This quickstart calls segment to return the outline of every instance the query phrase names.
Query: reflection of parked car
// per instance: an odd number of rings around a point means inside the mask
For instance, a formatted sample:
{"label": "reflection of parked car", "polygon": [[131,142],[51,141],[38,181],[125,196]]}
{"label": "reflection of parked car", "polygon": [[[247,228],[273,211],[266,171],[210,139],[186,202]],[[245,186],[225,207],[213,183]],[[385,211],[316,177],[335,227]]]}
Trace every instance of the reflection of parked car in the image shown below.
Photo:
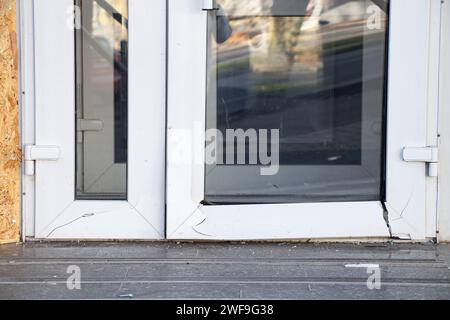
{"label": "reflection of parked car", "polygon": [[[305,150],[300,144],[311,144],[311,150],[336,149],[349,151],[348,155],[338,154],[345,161],[359,162],[358,151],[361,136],[360,125],[362,114],[364,84],[370,77],[372,90],[382,94],[385,46],[385,27],[371,31],[366,26],[368,1],[344,0],[317,0],[297,1],[296,12],[289,6],[294,0],[274,0],[264,14],[248,15],[244,9],[240,11],[236,9],[239,5],[234,2],[233,15],[227,15],[234,33],[225,43],[217,45],[217,123],[220,128],[279,128],[282,141],[292,143],[289,147],[283,144],[282,148]],[[374,67],[367,68],[364,64],[369,61]],[[330,158],[323,156],[325,162]],[[224,6],[225,14],[228,7]]]}
{"label": "reflection of parked car", "polygon": [[352,0],[354,1],[344,0],[311,0],[307,10],[311,13],[311,17],[302,25],[302,31],[313,30],[318,30],[321,26],[331,24],[335,26],[339,24],[344,24],[345,22],[366,21],[368,4],[371,2]]}

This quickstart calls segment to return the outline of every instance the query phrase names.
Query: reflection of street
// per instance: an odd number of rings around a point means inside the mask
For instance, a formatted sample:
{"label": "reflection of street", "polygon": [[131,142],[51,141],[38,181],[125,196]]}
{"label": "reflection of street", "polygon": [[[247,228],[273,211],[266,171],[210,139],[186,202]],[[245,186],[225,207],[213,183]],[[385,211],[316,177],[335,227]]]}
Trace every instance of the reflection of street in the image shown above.
{"label": "reflection of street", "polygon": [[[285,40],[280,40],[280,35],[275,28],[281,25],[284,17],[230,17],[230,23],[233,29],[233,35],[227,42],[217,47],[218,101],[218,127],[223,130],[227,128],[277,128],[281,130],[282,154],[285,163],[322,163],[330,158],[338,157],[344,163],[352,164],[360,162],[361,155],[361,123],[362,85],[363,80],[362,69],[363,60],[383,59],[384,52],[382,47],[384,34],[377,31],[368,36],[365,28],[365,20],[360,18],[365,14],[363,7],[357,14],[358,20],[337,22],[332,24],[323,22],[315,28],[285,36]],[[375,70],[370,74],[364,74],[364,81],[382,81],[383,70]],[[291,47],[288,53],[280,43],[290,41],[294,38],[299,47]],[[328,11],[323,14],[323,19],[339,20]],[[295,156],[296,151],[304,153],[312,150],[310,155]],[[267,43],[259,43],[260,50],[255,45],[255,37]],[[267,30],[257,30],[259,25],[266,26]],[[300,21],[308,18],[299,17]]]}
{"label": "reflection of street", "polygon": [[[209,103],[209,108],[215,108],[216,119],[214,124],[222,133],[227,129],[280,129],[280,154],[281,176],[286,176],[289,181],[276,181],[277,191],[272,190],[271,195],[284,190],[290,194],[290,201],[295,201],[295,189],[304,195],[322,186],[332,186],[323,197],[349,200],[350,193],[365,200],[378,193],[382,170],[381,166],[384,83],[385,71],[386,15],[382,13],[382,24],[379,30],[369,30],[366,24],[368,7],[373,1],[327,0],[266,0],[246,2],[224,0],[219,2],[232,30],[231,36],[225,42],[212,44],[212,69],[216,82],[210,83],[210,87],[218,95],[214,103]],[[232,167],[222,168],[218,165],[210,176],[208,185],[218,198],[225,194],[229,197],[245,197],[246,191],[254,194],[267,194],[268,180],[258,185],[258,177],[252,177],[250,167],[245,175],[242,167],[232,172]],[[344,166],[360,166],[362,170],[350,170],[346,176],[332,178],[333,172]],[[322,167],[323,171],[308,171],[300,170],[301,166]],[[283,166],[297,166],[299,170],[289,170],[290,174],[283,173]],[[234,176],[238,181],[226,183],[225,175]],[[233,194],[237,187],[246,190],[239,196]],[[299,182],[306,180],[310,181],[307,188]],[[355,191],[359,188],[366,196]]]}

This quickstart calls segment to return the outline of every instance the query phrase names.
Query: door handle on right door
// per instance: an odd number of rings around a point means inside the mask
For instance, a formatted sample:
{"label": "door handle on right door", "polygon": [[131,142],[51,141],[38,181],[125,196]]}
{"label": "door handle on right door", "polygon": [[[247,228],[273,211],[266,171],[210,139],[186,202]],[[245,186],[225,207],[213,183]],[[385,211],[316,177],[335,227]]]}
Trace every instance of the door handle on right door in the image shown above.
{"label": "door handle on right door", "polygon": [[439,151],[438,147],[432,146],[430,147],[407,147],[403,149],[402,157],[404,161],[409,162],[423,162],[428,164],[428,177],[437,177],[438,175]]}

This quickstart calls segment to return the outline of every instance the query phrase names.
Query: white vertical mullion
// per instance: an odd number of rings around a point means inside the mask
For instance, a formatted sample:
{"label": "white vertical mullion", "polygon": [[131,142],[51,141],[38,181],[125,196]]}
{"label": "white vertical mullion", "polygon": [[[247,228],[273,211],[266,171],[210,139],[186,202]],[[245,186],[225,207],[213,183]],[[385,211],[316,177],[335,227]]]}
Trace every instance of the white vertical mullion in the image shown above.
{"label": "white vertical mullion", "polygon": [[164,213],[165,193],[165,139],[166,107],[165,103],[166,35],[166,0],[129,0],[129,65],[128,69],[129,87],[128,119],[129,123],[128,164],[128,199],[131,205],[153,225],[160,235],[164,235],[165,219]]}
{"label": "white vertical mullion", "polygon": [[441,136],[440,143],[439,185],[438,224],[439,233],[438,238],[439,241],[450,241],[450,152],[450,90],[447,90],[450,86],[450,0],[444,0],[442,4],[442,21],[440,73],[440,89],[439,132]]}
{"label": "white vertical mullion", "polygon": [[404,147],[424,147],[427,143],[428,72],[430,13],[430,2],[421,0],[392,0],[390,6],[389,76],[388,83],[388,100],[387,163],[387,199],[391,226],[394,234],[404,238],[411,238],[417,240],[426,239],[426,172],[424,163],[405,163],[400,155]]}
{"label": "white vertical mullion", "polygon": [[177,231],[196,210],[204,198],[204,144],[206,100],[207,29],[207,12],[202,10],[203,1],[199,0],[168,0],[169,19],[168,48],[168,117],[167,198],[167,234],[169,238]]}
{"label": "white vertical mullion", "polygon": [[[440,91],[439,86],[441,46],[441,0],[431,0],[429,40],[429,60],[428,83],[428,113],[427,146],[438,146],[438,123]],[[426,234],[428,238],[436,238],[437,222],[437,208],[438,186],[438,178],[434,178],[428,177],[427,182],[426,195],[427,199],[426,220]]]}

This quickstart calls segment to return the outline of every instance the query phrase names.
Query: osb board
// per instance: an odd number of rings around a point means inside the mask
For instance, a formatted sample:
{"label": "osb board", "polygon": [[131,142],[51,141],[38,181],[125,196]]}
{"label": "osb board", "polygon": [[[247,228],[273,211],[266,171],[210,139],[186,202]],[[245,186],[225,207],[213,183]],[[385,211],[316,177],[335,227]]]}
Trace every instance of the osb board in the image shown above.
{"label": "osb board", "polygon": [[18,57],[16,27],[16,0],[0,0],[0,244],[19,241],[20,237],[20,161],[21,157],[19,133],[18,82]]}

